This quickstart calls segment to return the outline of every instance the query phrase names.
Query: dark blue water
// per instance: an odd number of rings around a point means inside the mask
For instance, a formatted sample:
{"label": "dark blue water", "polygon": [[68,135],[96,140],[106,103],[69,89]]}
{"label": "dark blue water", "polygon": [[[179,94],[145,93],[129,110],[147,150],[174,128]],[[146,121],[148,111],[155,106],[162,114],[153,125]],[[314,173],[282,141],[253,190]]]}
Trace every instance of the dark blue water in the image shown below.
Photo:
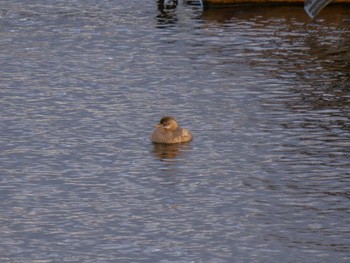
{"label": "dark blue water", "polygon": [[[310,20],[301,7],[243,7],[226,10],[210,10],[202,12],[199,7],[180,2],[176,8],[164,10],[154,1],[11,1],[2,3],[0,9],[0,254],[1,262],[348,262],[350,258],[350,61],[349,8],[327,6],[315,20]],[[148,136],[163,115],[174,115],[181,125],[192,130],[195,139],[187,145],[153,146]]]}

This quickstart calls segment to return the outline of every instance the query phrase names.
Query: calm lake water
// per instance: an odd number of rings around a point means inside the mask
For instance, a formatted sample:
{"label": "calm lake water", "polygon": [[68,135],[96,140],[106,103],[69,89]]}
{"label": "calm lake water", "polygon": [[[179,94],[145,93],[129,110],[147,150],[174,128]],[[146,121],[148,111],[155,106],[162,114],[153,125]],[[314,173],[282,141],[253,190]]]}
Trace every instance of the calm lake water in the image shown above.
{"label": "calm lake water", "polygon": [[[0,181],[0,262],[304,262],[350,262],[350,8],[343,6],[325,8],[315,20],[310,20],[301,6],[275,7],[243,7],[231,9],[201,11],[199,6],[189,5],[181,1],[175,9],[162,10],[156,1],[81,1],[2,1],[0,9]],[[182,126],[192,130],[195,139],[189,144],[164,147],[150,143],[149,135],[162,115],[174,115]]]}

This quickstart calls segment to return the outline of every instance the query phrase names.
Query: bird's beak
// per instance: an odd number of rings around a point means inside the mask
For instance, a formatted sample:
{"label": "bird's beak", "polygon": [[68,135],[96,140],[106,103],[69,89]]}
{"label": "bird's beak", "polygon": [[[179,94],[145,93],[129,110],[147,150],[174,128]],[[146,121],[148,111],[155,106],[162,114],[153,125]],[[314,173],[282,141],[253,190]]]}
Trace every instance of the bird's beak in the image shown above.
{"label": "bird's beak", "polygon": [[154,127],[159,128],[169,129],[170,127],[170,125],[166,126],[164,126],[163,124],[159,124]]}

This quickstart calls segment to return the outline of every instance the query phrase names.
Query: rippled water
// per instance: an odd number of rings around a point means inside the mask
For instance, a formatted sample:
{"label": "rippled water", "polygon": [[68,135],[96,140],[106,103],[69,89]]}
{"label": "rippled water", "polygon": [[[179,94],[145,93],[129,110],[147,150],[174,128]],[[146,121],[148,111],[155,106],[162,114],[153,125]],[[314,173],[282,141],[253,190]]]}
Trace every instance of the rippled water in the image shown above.
{"label": "rippled water", "polygon": [[[350,12],[348,7],[326,7],[314,21],[310,20],[301,7],[242,7],[233,9],[201,11],[199,7],[180,3],[175,10],[162,10],[155,1],[79,1],[16,1],[3,2],[0,9],[0,58],[1,62],[0,117],[0,256],[1,262],[350,262],[350,49]],[[172,146],[151,145],[148,136],[162,115],[173,115],[195,135],[190,144]]]}

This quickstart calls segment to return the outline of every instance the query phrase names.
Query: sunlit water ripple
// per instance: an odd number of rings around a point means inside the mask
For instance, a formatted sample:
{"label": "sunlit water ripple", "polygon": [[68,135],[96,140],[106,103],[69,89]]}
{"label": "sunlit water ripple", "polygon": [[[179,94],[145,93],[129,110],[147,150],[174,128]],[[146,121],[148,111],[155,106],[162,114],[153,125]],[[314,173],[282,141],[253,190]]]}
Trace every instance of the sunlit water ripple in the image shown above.
{"label": "sunlit water ripple", "polygon": [[[0,181],[0,256],[1,262],[348,262],[350,258],[350,171],[350,96],[349,9],[342,7],[328,7],[313,21],[309,20],[301,7],[251,7],[201,12],[199,7],[180,3],[175,10],[164,11],[153,1],[147,1],[141,6],[137,0],[123,3],[88,1],[37,1],[29,3],[17,0],[3,3],[0,10],[1,37],[0,42],[1,78],[0,101]],[[188,144],[171,146],[151,145],[148,136],[162,115],[173,115],[194,134],[194,140]]]}

